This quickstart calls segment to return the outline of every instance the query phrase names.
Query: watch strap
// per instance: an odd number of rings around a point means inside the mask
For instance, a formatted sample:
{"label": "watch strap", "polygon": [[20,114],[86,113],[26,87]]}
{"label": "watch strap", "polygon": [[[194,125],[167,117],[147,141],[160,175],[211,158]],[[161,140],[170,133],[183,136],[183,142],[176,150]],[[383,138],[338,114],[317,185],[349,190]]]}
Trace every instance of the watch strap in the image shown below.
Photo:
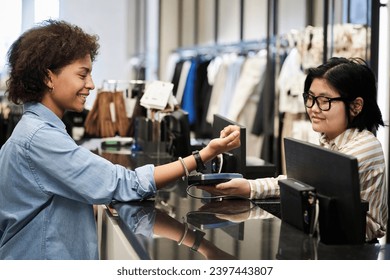
{"label": "watch strap", "polygon": [[195,240],[193,246],[191,248],[192,251],[197,251],[199,248],[201,242],[205,234],[204,232],[198,230],[194,230],[195,236]]}
{"label": "watch strap", "polygon": [[207,169],[206,168],[206,167],[202,159],[201,158],[199,151],[198,152],[197,150],[192,153],[194,157],[196,162],[196,167],[197,165],[196,170],[197,172],[201,172]]}

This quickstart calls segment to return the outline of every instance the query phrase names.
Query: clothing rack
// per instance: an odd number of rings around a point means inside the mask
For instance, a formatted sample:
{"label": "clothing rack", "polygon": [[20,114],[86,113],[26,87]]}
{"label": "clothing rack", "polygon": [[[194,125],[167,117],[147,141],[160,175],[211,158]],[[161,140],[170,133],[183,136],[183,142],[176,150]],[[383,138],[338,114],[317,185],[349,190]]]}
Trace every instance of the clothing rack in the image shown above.
{"label": "clothing rack", "polygon": [[[212,56],[225,53],[236,52],[242,54],[246,54],[252,51],[258,51],[262,49],[266,49],[268,44],[267,39],[262,39],[264,40],[242,41],[231,43],[222,44],[202,45],[193,45],[195,46],[177,48],[172,51],[174,53],[178,53],[182,57],[193,57],[201,55]],[[275,42],[277,38],[272,38],[270,42]]]}
{"label": "clothing rack", "polygon": [[[367,61],[377,77],[378,71],[378,60],[379,38],[379,15],[381,6],[386,6],[386,4],[381,4],[380,0],[371,0],[373,1],[366,0],[366,28],[371,27],[371,31],[370,40],[367,50],[370,59]],[[330,2],[330,0],[323,0],[323,27],[329,26],[335,26],[333,13],[335,13],[335,5],[334,0]],[[333,47],[332,45],[333,39],[330,46],[328,44],[328,38],[329,36],[327,28],[324,28],[324,34],[323,38],[324,43],[323,50],[323,62],[324,62],[332,55],[332,51]],[[351,4],[351,0],[347,0],[347,23],[351,23],[351,15],[350,17],[351,10],[350,8]],[[331,50],[329,55],[328,51],[329,48]],[[310,6],[312,10],[314,6]],[[328,19],[331,15],[331,20]],[[309,12],[313,14],[313,11]],[[328,11],[331,10],[331,13]],[[329,35],[332,36],[332,33]]]}
{"label": "clothing rack", "polygon": [[[261,157],[267,162],[271,162],[280,167],[280,148],[279,127],[275,125],[279,117],[278,110],[278,98],[276,90],[276,82],[282,57],[278,55],[284,50],[289,47],[288,39],[279,34],[278,26],[279,16],[279,0],[267,0],[267,35],[263,40],[255,41],[241,41],[236,43],[222,44],[215,43],[209,46],[194,45],[190,47],[178,48],[173,51],[177,53],[183,58],[188,58],[200,56],[214,56],[225,53],[230,52],[244,53],[253,50],[267,49],[266,86],[263,93],[264,99],[259,106],[259,111],[263,111],[263,118],[258,122],[261,122],[262,130],[265,135]],[[322,0],[323,10],[323,61],[327,60],[328,56],[332,54],[334,42],[330,41],[334,36],[333,32],[334,18],[336,11],[335,1]],[[378,16],[379,12],[380,0],[372,1],[372,6],[369,5],[371,1],[367,1],[367,11],[372,14],[370,22],[366,25],[372,27],[371,32],[372,36],[367,44],[367,48],[371,48],[370,53],[370,63],[376,73],[378,37],[376,35],[379,23]],[[315,6],[311,1],[307,1],[306,24],[313,24],[313,16],[315,10]],[[220,2],[215,0],[215,42],[218,42],[218,9]],[[240,25],[243,25],[244,7],[244,1],[240,1]],[[240,26],[240,40],[243,33],[243,26]],[[329,24],[331,28],[328,31]]]}

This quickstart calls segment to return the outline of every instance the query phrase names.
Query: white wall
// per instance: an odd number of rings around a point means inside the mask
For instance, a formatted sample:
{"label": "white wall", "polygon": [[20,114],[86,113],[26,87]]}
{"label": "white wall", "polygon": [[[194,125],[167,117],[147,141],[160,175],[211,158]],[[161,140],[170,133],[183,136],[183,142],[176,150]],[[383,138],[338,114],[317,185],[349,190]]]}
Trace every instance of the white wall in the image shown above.
{"label": "white wall", "polygon": [[[388,28],[390,25],[389,7],[382,7],[380,16],[381,20],[380,25],[379,59],[378,82],[378,102],[380,106],[385,124],[390,125],[390,99],[389,95],[390,89],[390,56],[389,52],[390,40],[390,29]],[[389,134],[389,125],[387,127],[380,129],[378,133],[378,137],[382,144],[384,151],[386,159],[386,165],[389,171],[390,158],[389,157],[389,141],[390,143]],[[390,178],[389,179],[390,174],[387,173],[387,182],[389,182]]]}
{"label": "white wall", "polygon": [[[128,26],[127,22],[128,12],[128,0],[117,0],[113,1],[101,0],[60,0],[60,18],[81,27],[87,32],[97,34],[100,38],[100,52],[94,64],[92,73],[96,88],[100,88],[104,79],[129,79],[130,71],[128,64],[129,59],[128,46]],[[87,100],[87,106],[92,106],[96,91],[96,89]]]}
{"label": "white wall", "polygon": [[306,21],[305,17],[306,1],[299,0],[301,1],[280,0],[278,4],[278,34],[285,34],[289,32],[293,29],[301,30],[305,27]]}

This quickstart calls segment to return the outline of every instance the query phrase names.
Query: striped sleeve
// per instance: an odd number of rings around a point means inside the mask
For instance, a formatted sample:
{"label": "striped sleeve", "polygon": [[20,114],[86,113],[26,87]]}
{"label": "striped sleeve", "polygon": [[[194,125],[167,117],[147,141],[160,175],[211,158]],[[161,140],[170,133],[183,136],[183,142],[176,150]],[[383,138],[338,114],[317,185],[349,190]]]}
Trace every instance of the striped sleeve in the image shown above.
{"label": "striped sleeve", "polygon": [[275,197],[279,197],[280,195],[280,191],[278,183],[278,181],[282,179],[286,179],[286,175],[280,175],[276,178],[271,177],[267,178],[264,178],[252,180],[248,180],[250,185],[251,192],[250,193],[250,198],[253,199],[259,199]]}

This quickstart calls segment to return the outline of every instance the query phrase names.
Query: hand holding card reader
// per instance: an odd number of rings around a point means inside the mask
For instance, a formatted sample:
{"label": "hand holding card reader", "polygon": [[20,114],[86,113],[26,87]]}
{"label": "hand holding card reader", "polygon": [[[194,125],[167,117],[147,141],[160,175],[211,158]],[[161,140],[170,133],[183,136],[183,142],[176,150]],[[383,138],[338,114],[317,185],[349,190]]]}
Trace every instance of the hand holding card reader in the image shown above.
{"label": "hand holding card reader", "polygon": [[199,173],[191,175],[188,178],[188,184],[191,185],[212,186],[217,185],[217,184],[229,181],[232,179],[237,178],[243,178],[242,174],[238,173],[216,173],[206,174]]}

